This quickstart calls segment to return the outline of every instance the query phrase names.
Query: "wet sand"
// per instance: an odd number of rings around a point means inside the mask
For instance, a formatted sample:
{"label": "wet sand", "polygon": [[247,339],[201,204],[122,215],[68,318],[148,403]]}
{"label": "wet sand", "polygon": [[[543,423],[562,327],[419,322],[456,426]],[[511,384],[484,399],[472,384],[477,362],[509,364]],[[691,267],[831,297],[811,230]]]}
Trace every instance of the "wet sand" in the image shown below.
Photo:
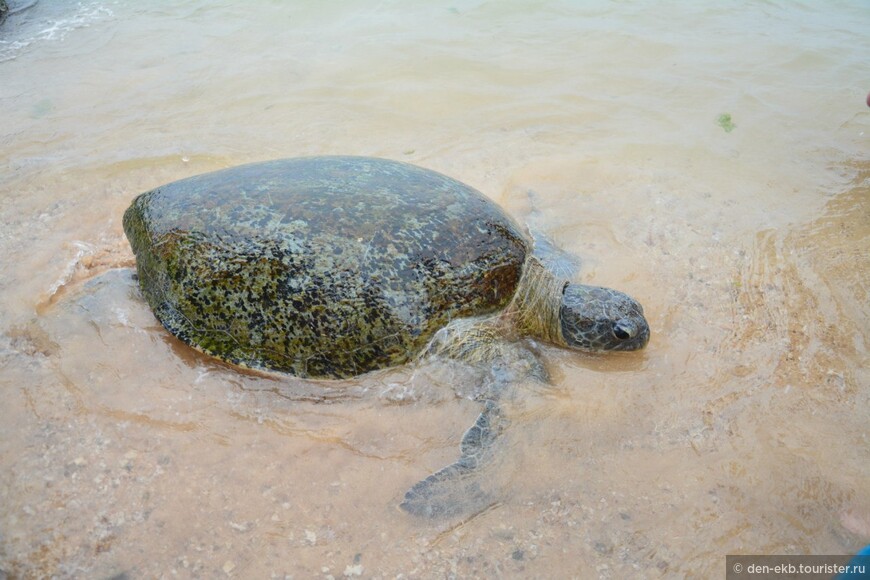
{"label": "wet sand", "polygon": [[[108,2],[44,3],[8,19],[0,34],[0,364],[0,570],[12,577],[418,577],[719,577],[728,553],[849,554],[870,542],[870,155],[870,110],[865,106],[869,16],[859,1],[817,7],[746,2],[724,9],[651,4],[608,5],[457,2],[450,8],[354,3],[338,8],[261,2],[229,7],[196,1],[127,7]],[[133,281],[133,258],[121,231],[121,215],[136,194],[181,177],[256,160],[334,153],[382,156],[423,165],[476,187],[583,259],[582,281],[624,289],[643,303],[654,333],[646,350],[621,356],[586,356],[543,347],[552,385],[519,384],[505,406],[512,422],[487,475],[498,495],[491,507],[464,518],[431,521],[411,518],[396,507],[408,486],[457,458],[459,440],[481,409],[467,395],[475,377],[435,361],[330,384],[246,373],[200,355],[173,339],[154,319]],[[735,126],[728,132],[717,120],[727,112]]]}

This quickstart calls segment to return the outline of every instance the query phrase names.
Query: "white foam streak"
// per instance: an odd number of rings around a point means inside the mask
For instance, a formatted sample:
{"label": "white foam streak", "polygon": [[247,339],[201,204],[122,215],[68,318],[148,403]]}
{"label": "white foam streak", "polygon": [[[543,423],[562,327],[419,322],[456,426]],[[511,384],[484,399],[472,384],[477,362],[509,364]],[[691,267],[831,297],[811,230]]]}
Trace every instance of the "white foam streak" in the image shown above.
{"label": "white foam streak", "polygon": [[[71,14],[62,18],[45,22],[36,21],[32,22],[23,22],[8,35],[15,36],[20,35],[20,38],[12,40],[0,40],[0,62],[12,60],[18,57],[26,49],[33,44],[44,41],[60,42],[72,31],[90,26],[91,24],[111,18],[114,13],[100,2],[93,2],[85,3],[79,2]],[[5,26],[9,27],[11,23],[7,22]],[[32,33],[28,29],[35,29]]]}

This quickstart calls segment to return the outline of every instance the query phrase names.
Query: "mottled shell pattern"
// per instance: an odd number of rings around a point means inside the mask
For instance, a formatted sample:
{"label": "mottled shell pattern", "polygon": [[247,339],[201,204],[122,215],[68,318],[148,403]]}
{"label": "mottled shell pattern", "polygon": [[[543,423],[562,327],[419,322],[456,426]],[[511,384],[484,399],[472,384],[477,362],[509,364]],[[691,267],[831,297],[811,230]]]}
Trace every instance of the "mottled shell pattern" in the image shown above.
{"label": "mottled shell pattern", "polygon": [[237,365],[313,378],[343,378],[408,362],[426,346],[433,334],[454,319],[486,315],[504,309],[513,296],[531,245],[520,227],[495,204],[477,191],[444,175],[401,162],[359,157],[311,157],[251,164],[179,180],[138,196],[124,215],[124,229],[136,256],[140,289],[159,320],[172,334],[198,350]]}

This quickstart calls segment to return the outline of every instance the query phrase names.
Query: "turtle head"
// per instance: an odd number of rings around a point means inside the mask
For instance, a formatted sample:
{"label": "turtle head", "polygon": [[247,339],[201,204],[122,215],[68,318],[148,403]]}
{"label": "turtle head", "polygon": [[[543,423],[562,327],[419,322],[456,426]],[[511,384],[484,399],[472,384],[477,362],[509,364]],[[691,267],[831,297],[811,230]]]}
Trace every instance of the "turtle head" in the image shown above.
{"label": "turtle head", "polygon": [[650,335],[649,325],[644,317],[641,305],[628,295],[612,289],[578,284],[567,284],[564,288],[562,296],[559,315],[562,334],[569,347],[586,350],[615,350],[626,351],[642,349],[647,343]]}

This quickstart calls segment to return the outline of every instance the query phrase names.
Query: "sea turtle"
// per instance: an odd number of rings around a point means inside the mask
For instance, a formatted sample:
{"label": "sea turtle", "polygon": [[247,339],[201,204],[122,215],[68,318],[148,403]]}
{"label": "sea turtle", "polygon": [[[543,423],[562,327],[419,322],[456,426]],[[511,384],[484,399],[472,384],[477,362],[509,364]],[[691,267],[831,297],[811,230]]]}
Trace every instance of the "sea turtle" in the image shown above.
{"label": "sea turtle", "polygon": [[481,466],[503,424],[497,400],[504,386],[526,377],[546,379],[538,358],[519,345],[522,336],[580,350],[636,350],[646,345],[650,332],[639,303],[619,291],[568,282],[572,264],[542,236],[534,239],[498,206],[476,190],[442,174],[405,163],[375,158],[330,156],[278,160],[235,167],[177,181],[138,196],[124,215],[123,227],[135,253],[140,289],[159,320],[171,333],[197,350],[239,366],[315,379],[346,378],[408,362],[422,354],[445,355],[487,367],[487,383],[477,394],[485,402],[482,414],[462,440],[460,461],[413,486],[401,505],[409,512],[436,515],[458,511],[462,494],[477,493],[468,486],[451,484]]}

